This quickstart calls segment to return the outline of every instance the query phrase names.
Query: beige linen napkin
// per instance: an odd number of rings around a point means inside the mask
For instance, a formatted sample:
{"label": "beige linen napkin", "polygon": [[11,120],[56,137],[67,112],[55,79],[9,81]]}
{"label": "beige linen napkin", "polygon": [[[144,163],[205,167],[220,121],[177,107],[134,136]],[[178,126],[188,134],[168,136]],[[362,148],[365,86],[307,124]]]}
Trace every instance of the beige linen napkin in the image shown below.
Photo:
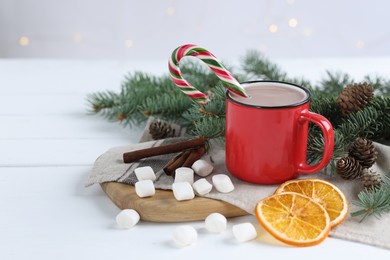
{"label": "beige linen napkin", "polygon": [[[130,164],[124,164],[122,161],[122,156],[124,152],[146,148],[179,141],[184,139],[180,137],[162,140],[145,142],[128,146],[116,147],[109,150],[97,159],[89,176],[86,182],[86,186],[98,183],[113,181],[125,183],[134,184],[137,180],[134,173],[135,168],[148,165],[154,169],[158,178],[155,183],[156,188],[163,189],[170,189],[173,182],[173,178],[163,173],[162,168],[174,154],[158,156]],[[256,185],[241,181],[230,174],[225,167],[224,156],[224,150],[221,148],[215,148],[208,154],[203,157],[210,162],[213,161],[214,169],[212,175],[221,173],[229,175],[233,182],[235,187],[233,192],[227,194],[218,192],[213,189],[206,197],[221,200],[229,203],[241,208],[251,214],[253,214],[256,204],[263,198],[272,194],[278,185]],[[353,218],[348,214],[347,219],[331,231],[330,235],[337,238],[359,242],[390,249],[390,213],[382,215],[381,220],[371,216],[360,223],[360,217]],[[315,178],[326,179],[340,188],[350,202],[357,199],[357,195],[361,188],[359,181],[346,181],[337,176],[331,177],[322,173],[317,173],[313,175],[304,175],[300,178]],[[379,155],[376,164],[372,167],[381,173],[390,171],[390,146],[386,146],[378,143],[374,143]],[[356,211],[358,208],[349,202],[350,212]],[[141,141],[149,139],[147,132],[143,137]],[[211,175],[206,178],[211,182]]]}

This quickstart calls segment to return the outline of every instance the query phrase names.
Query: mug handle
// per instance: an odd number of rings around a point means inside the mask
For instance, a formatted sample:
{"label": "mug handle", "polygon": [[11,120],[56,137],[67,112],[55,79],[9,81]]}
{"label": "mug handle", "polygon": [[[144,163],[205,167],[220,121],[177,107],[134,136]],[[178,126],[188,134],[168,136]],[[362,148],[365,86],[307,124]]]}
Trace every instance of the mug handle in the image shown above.
{"label": "mug handle", "polygon": [[334,133],[333,128],[331,124],[328,119],[321,115],[311,112],[307,110],[303,110],[300,115],[298,119],[298,123],[303,124],[307,124],[308,122],[312,122],[319,126],[323,132],[324,142],[324,147],[323,156],[319,163],[315,165],[308,165],[306,162],[306,148],[302,151],[305,153],[298,163],[298,172],[304,174],[308,174],[318,172],[328,164],[332,156],[334,147]]}

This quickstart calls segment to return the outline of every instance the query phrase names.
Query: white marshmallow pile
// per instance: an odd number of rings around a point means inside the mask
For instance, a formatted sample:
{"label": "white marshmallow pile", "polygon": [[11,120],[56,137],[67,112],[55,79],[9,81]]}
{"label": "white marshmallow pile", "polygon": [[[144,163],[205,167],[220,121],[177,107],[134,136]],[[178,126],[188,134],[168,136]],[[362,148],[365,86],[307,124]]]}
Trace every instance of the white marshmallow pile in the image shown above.
{"label": "white marshmallow pile", "polygon": [[135,183],[135,190],[137,195],[142,198],[147,197],[153,196],[155,193],[155,187],[152,180],[143,180]]}
{"label": "white marshmallow pile", "polygon": [[172,184],[172,188],[174,196],[178,201],[189,200],[193,199],[195,196],[193,189],[190,183],[186,182],[176,182]]}
{"label": "white marshmallow pile", "polygon": [[217,190],[218,191],[222,193],[228,193],[234,190],[234,186],[231,180],[228,175],[222,174],[217,174],[213,176],[212,179],[213,184]]}
{"label": "white marshmallow pile", "polygon": [[219,213],[213,213],[209,215],[208,215],[205,220],[205,225],[206,229],[210,232],[217,233],[221,233],[226,230],[227,224],[227,220],[225,216]]}
{"label": "white marshmallow pile", "polygon": [[153,169],[149,166],[144,166],[146,167],[139,167],[134,170],[136,176],[138,180],[138,181],[147,180],[155,181],[156,180],[156,176]]}
{"label": "white marshmallow pile", "polygon": [[[178,201],[193,199],[195,197],[194,190],[199,195],[206,195],[211,191],[214,185],[217,191],[224,193],[228,193],[234,190],[234,186],[229,176],[222,174],[217,174],[212,177],[212,184],[204,178],[199,179],[194,184],[194,173],[202,177],[210,175],[213,170],[213,166],[205,160],[199,159],[190,167],[180,167],[175,170],[175,177],[173,185],[172,183],[172,188],[174,196]],[[137,195],[142,198],[153,196],[155,193],[154,181],[157,179],[153,169],[149,165],[144,167],[139,167],[134,170],[138,180],[135,184],[135,190]]]}
{"label": "white marshmallow pile", "polygon": [[182,247],[191,245],[197,241],[197,231],[192,226],[188,225],[183,225],[174,229],[173,234],[173,240],[177,245]]}
{"label": "white marshmallow pile", "polygon": [[208,175],[212,172],[214,168],[211,164],[206,161],[202,159],[198,159],[200,160],[195,161],[193,165],[192,164],[192,168],[197,175],[203,177],[209,176]]}
{"label": "white marshmallow pile", "polygon": [[232,226],[232,230],[233,234],[237,241],[238,240],[240,242],[245,242],[256,238],[257,236],[257,232],[254,226],[250,223],[243,223]]}
{"label": "white marshmallow pile", "polygon": [[174,182],[176,183],[181,182],[187,182],[191,184],[192,185],[194,181],[194,170],[188,167],[180,167],[175,170],[175,178]]}
{"label": "white marshmallow pile", "polygon": [[211,184],[204,178],[202,178],[193,183],[193,188],[196,192],[196,193],[200,195],[204,195],[208,193],[212,190],[212,184]]}
{"label": "white marshmallow pile", "polygon": [[134,210],[132,209],[124,209],[116,216],[116,220],[117,224],[120,228],[128,229],[133,227],[134,226],[139,222],[140,218],[139,214]]}

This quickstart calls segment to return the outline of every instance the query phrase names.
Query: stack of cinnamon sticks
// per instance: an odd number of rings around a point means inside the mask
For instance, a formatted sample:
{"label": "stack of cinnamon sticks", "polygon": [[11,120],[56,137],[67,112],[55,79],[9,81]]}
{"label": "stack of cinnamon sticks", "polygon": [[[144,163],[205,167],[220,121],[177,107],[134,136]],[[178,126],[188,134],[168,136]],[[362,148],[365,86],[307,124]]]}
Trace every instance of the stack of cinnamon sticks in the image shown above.
{"label": "stack of cinnamon sticks", "polygon": [[148,148],[136,151],[128,152],[123,154],[123,159],[124,163],[130,163],[141,159],[165,154],[181,152],[173,158],[165,165],[164,170],[165,173],[174,177],[175,170],[180,167],[191,167],[193,163],[199,159],[204,155],[206,151],[205,146],[206,142],[204,137],[199,137],[197,138],[180,142],[156,147]]}

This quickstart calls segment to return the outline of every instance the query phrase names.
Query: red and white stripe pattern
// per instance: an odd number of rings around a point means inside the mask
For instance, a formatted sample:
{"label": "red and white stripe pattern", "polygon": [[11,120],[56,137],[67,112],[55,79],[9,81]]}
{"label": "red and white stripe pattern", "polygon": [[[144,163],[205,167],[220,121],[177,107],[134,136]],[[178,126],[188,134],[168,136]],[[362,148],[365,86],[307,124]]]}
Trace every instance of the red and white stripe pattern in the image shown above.
{"label": "red and white stripe pattern", "polygon": [[189,97],[203,106],[208,100],[208,96],[198,90],[190,84],[183,78],[179,67],[179,63],[182,58],[186,56],[191,56],[196,57],[200,59],[207,64],[210,68],[222,82],[225,87],[230,91],[242,96],[248,97],[245,91],[238,82],[231,74],[217,59],[214,55],[205,49],[196,45],[192,44],[187,44],[179,47],[174,50],[172,54],[168,64],[169,66],[170,76],[174,83]]}

